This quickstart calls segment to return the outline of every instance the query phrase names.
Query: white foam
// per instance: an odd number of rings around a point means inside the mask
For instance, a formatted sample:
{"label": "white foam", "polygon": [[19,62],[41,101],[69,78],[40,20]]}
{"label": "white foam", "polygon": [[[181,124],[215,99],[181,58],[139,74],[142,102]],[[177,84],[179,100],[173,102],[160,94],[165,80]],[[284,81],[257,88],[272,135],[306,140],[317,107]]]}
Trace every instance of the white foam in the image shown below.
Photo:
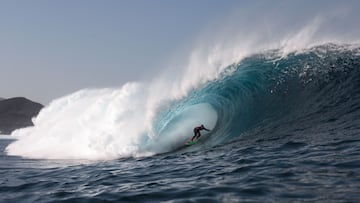
{"label": "white foam", "polygon": [[33,121],[35,126],[17,130],[11,135],[19,139],[7,147],[7,152],[11,155],[18,155],[35,158],[66,159],[106,159],[135,154],[138,150],[138,140],[145,128],[144,108],[146,100],[146,94],[144,88],[140,84],[134,83],[129,83],[119,89],[96,89],[82,90],[54,101],[40,112],[38,117]]}

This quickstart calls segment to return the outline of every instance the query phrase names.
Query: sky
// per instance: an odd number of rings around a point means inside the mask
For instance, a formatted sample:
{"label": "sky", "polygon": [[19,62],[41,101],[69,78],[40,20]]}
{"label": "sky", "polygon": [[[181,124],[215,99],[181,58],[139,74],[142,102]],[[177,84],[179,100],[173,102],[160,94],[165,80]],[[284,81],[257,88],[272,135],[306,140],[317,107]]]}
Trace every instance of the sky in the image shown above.
{"label": "sky", "polygon": [[[261,15],[263,11],[258,9],[257,5],[268,1],[214,0],[119,0],[15,0],[2,0],[0,4],[0,97],[8,98],[19,96],[23,96],[46,105],[54,99],[71,93],[84,88],[121,87],[125,82],[149,80],[162,72],[170,60],[174,61],[179,52],[187,52],[203,36],[209,36],[218,31],[215,25],[232,24],[227,21],[232,17],[231,23],[237,21],[233,14],[242,12],[250,15]],[[293,12],[286,7],[282,6],[281,0],[273,7],[268,7],[272,3],[265,3],[262,9],[273,9],[273,14],[286,13],[282,15],[296,15],[300,17],[313,16],[307,14],[320,12],[331,3],[336,1],[296,1],[292,7],[296,8],[297,4],[301,4],[302,11]],[[341,1],[348,5],[359,9],[359,4],[355,1]],[[360,20],[359,15],[350,16],[355,23]],[[251,24],[252,18],[246,20]],[[344,26],[348,29],[343,23],[338,23]]]}
{"label": "sky", "polygon": [[119,1],[105,0],[64,0],[60,1],[40,0],[29,1],[7,0],[0,2],[0,97],[8,98],[18,96],[24,96],[28,98],[45,104],[56,98],[73,92],[83,88],[110,87],[117,87],[129,81],[143,80],[147,77],[155,77],[170,57],[176,52],[190,44],[205,26],[231,10],[233,6],[240,3],[235,1],[228,1],[224,2],[215,0],[197,1],[123,0]]}

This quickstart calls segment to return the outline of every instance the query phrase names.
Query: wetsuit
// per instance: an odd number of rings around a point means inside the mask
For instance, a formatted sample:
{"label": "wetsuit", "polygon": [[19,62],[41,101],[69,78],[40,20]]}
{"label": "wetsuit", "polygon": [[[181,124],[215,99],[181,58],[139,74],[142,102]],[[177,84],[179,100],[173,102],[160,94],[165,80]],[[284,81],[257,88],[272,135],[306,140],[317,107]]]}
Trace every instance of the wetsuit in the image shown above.
{"label": "wetsuit", "polygon": [[195,138],[198,139],[201,135],[200,131],[202,130],[211,131],[207,129],[202,125],[202,126],[195,127],[193,131],[194,131],[194,135],[192,139],[192,142]]}

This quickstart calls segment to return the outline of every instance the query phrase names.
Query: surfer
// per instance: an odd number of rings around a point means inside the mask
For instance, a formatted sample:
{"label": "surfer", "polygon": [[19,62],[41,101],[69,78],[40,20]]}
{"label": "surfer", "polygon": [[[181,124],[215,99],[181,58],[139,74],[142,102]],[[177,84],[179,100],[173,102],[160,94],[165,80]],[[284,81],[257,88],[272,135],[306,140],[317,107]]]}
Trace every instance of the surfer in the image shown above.
{"label": "surfer", "polygon": [[194,131],[194,135],[192,139],[190,140],[193,141],[196,137],[196,139],[200,139],[199,138],[201,135],[200,131],[202,130],[211,131],[207,129],[206,129],[203,124],[200,126],[195,127],[193,131]]}

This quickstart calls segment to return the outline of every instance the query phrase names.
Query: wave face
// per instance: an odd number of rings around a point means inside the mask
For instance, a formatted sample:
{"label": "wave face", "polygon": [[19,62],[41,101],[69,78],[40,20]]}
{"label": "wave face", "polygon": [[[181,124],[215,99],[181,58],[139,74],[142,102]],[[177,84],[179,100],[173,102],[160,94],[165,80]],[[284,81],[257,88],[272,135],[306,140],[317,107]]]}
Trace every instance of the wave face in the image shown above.
{"label": "wave face", "polygon": [[35,127],[18,130],[12,134],[19,139],[7,147],[8,154],[35,158],[100,159],[147,155],[173,151],[182,146],[184,141],[192,136],[193,127],[202,123],[213,131],[204,135],[201,144],[195,145],[190,149],[198,150],[230,142],[245,136],[266,137],[300,133],[309,135],[322,132],[327,134],[341,130],[343,134],[350,131],[360,119],[360,49],[354,46],[344,45],[326,44],[297,52],[293,52],[284,56],[280,50],[271,50],[249,56],[236,63],[228,65],[214,80],[208,81],[188,91],[186,96],[179,99],[168,99],[154,105],[149,105],[148,98],[152,91],[140,84],[127,84],[122,89],[84,90],[54,101],[42,111],[34,121]]}
{"label": "wave face", "polygon": [[[331,44],[314,47],[301,52],[291,53],[284,57],[278,49],[259,54],[253,55],[227,67],[216,80],[208,83],[201,88],[193,90],[183,102],[166,111],[170,112],[178,107],[201,103],[208,104],[213,107],[217,114],[217,123],[210,136],[202,146],[207,147],[230,141],[241,136],[249,135],[256,136],[269,136],[274,133],[284,135],[298,131],[306,134],[342,130],[350,126],[356,126],[360,118],[360,49]],[[162,115],[160,121],[164,119]]]}

